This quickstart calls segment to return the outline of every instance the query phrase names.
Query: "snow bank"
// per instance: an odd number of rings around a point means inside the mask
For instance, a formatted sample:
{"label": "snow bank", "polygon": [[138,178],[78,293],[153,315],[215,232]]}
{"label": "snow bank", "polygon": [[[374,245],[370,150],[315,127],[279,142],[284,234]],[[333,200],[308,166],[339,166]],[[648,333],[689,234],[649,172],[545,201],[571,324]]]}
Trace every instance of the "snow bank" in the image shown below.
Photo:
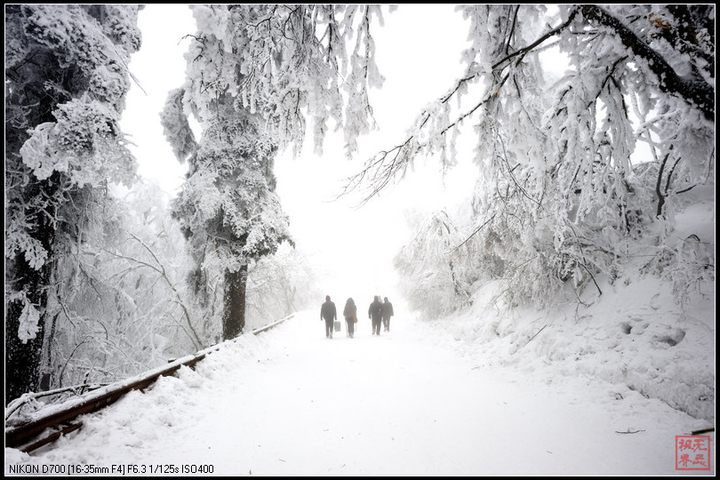
{"label": "snow bank", "polygon": [[[549,383],[559,376],[589,376],[637,391],[644,396],[658,399],[696,418],[714,422],[715,381],[714,258],[710,260],[711,274],[687,291],[684,302],[677,302],[678,279],[687,265],[668,263],[661,275],[647,273],[648,262],[661,247],[649,245],[649,238],[648,243],[636,251],[634,264],[630,265],[613,281],[608,278],[596,278],[602,295],[592,285],[584,291],[582,302],[570,291],[566,302],[547,310],[519,309],[509,310],[498,298],[503,287],[500,282],[489,283],[475,293],[473,307],[450,318],[429,323],[434,330],[445,330],[467,355],[473,355],[482,365],[506,365],[544,377]],[[662,247],[678,252],[687,238],[694,237],[714,249],[714,202],[694,204],[677,217],[677,225]],[[679,257],[676,262],[686,261]]]}
{"label": "snow bank", "polygon": [[477,301],[476,307],[449,321],[445,326],[455,340],[465,343],[467,352],[481,358],[484,364],[512,365],[519,369],[546,375],[550,382],[555,375],[587,375],[630,388],[647,397],[657,398],[695,417],[714,421],[714,329],[699,317],[681,313],[672,303],[672,296],[668,286],[660,284],[655,280],[643,280],[616,293],[606,289],[608,298],[587,308],[572,306],[542,312],[530,311],[502,314]]}

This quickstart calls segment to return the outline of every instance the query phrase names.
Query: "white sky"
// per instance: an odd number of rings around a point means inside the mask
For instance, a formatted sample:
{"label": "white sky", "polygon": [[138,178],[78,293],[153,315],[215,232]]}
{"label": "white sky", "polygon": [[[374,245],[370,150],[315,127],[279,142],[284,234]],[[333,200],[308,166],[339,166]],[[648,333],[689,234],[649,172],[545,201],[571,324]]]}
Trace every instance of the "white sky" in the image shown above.
{"label": "white sky", "polygon": [[155,179],[166,192],[174,195],[184,179],[186,168],[175,159],[169,144],[165,141],[159,115],[163,107],[169,91],[182,85],[184,80],[185,62],[183,56],[189,45],[189,39],[182,40],[184,36],[195,32],[195,25],[190,11],[187,5],[169,5],[155,4],[147,6],[140,12],[138,21],[142,34],[142,45],[140,51],[132,55],[129,67],[138,83],[134,83],[127,97],[127,103],[121,123],[123,131],[134,144],[131,148],[139,163],[139,174],[147,179]]}
{"label": "white sky", "polygon": [[[340,139],[332,136],[326,140],[322,159],[312,154],[312,140],[307,140],[304,153],[295,160],[288,151],[277,160],[278,193],[291,220],[291,229],[298,247],[309,259],[326,281],[323,287],[336,301],[352,296],[362,302],[373,295],[394,296],[395,278],[391,260],[402,245],[407,243],[409,234],[405,227],[404,211],[410,207],[425,210],[437,209],[469,196],[474,182],[474,168],[459,168],[443,180],[438,162],[418,160],[416,174],[362,208],[356,209],[357,197],[330,202],[340,191],[344,179],[361,168],[367,158],[381,149],[395,145],[423,106],[443,93],[461,73],[460,55],[467,33],[465,23],[452,5],[402,5],[394,12],[384,14],[385,27],[375,27],[379,70],[386,80],[383,89],[371,91],[371,100],[379,131],[360,139],[361,152],[354,161],[346,161]],[[129,94],[122,127],[136,145],[133,151],[140,164],[139,174],[147,179],[155,179],[167,193],[173,194],[182,183],[186,167],[178,163],[164,137],[158,117],[169,91],[183,84],[185,65],[184,55],[189,41],[184,36],[196,31],[188,5],[147,5],[138,17],[143,36],[142,49],[131,58],[130,68],[146,95],[134,84]]]}

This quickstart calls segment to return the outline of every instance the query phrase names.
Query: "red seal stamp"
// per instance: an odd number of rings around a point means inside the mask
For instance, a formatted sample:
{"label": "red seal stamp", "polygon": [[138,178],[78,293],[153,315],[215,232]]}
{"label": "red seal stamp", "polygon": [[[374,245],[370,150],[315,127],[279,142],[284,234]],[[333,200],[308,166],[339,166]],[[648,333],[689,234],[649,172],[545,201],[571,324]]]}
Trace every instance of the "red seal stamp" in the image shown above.
{"label": "red seal stamp", "polygon": [[676,436],[676,470],[710,470],[710,436]]}

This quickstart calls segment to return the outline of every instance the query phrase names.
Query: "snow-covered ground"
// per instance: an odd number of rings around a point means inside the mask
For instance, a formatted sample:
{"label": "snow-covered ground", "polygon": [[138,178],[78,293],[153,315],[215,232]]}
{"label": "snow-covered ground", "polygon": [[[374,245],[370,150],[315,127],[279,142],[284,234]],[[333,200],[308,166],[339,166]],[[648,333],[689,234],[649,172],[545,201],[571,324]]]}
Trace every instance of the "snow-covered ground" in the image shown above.
{"label": "snow-covered ground", "polygon": [[[565,303],[556,298],[553,307],[544,309],[509,309],[497,297],[503,285],[489,284],[477,291],[473,306],[448,321],[432,322],[457,343],[456,349],[481,357],[483,364],[512,366],[537,378],[546,377],[548,382],[561,376],[597,378],[632,389],[647,397],[659,399],[714,426],[715,412],[715,289],[714,274],[715,216],[713,187],[709,186],[692,205],[677,215],[673,231],[660,244],[653,235],[648,235],[628,253],[630,260],[611,282],[606,274],[597,276],[598,290],[589,285],[579,298],[568,290]],[[678,302],[674,288],[685,291],[684,301]],[[663,263],[661,275],[647,273],[657,268],[658,261]],[[672,251],[669,259],[657,260]],[[655,228],[664,228],[659,222]]]}
{"label": "snow-covered ground", "polygon": [[248,335],[210,355],[193,370],[184,367],[176,377],[164,377],[144,393],[133,392],[102,412],[85,416],[83,429],[29,455],[6,448],[5,473],[13,466],[79,466],[80,472],[111,473],[113,466],[123,466],[123,473],[156,472],[195,466],[218,475],[406,475],[619,474],[670,475],[679,473],[714,474],[714,437],[711,433],[711,471],[680,472],[676,471],[676,437],[707,426],[709,421],[691,417],[659,400],[646,397],[619,382],[607,382],[578,371],[568,375],[566,362],[547,359],[535,366],[490,360],[490,353],[477,344],[454,340],[452,333],[462,326],[462,318],[451,321],[444,327],[414,320],[397,306],[391,332],[371,337],[369,320],[361,318],[355,339],[345,337],[345,330],[326,340],[318,309],[300,313],[277,328],[257,336]]}

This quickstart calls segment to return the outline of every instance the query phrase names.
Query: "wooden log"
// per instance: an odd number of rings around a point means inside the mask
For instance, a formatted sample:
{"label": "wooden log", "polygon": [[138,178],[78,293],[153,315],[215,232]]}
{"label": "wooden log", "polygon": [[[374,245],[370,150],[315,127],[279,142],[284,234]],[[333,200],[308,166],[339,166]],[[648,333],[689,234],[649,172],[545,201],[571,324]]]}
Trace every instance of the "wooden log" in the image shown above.
{"label": "wooden log", "polygon": [[28,444],[22,447],[21,450],[28,453],[56,440],[62,436],[72,432],[81,428],[83,424],[80,422],[72,423],[65,427],[61,430],[53,433],[41,439],[30,444]]}
{"label": "wooden log", "polygon": [[[63,435],[81,428],[82,423],[77,423],[53,433],[35,442],[30,442],[49,428],[56,428],[65,423],[72,421],[81,415],[95,412],[108,406],[129,392],[135,390],[142,390],[153,384],[159,377],[173,374],[183,366],[192,368],[209,354],[221,348],[222,343],[188,356],[178,359],[161,368],[155,369],[130,379],[112,384],[94,391],[78,402],[73,402],[60,410],[40,417],[24,424],[5,429],[6,447],[19,449],[27,453],[51,442]],[[260,328],[252,332],[256,335],[272,328],[293,317],[290,315],[265,327]]]}

